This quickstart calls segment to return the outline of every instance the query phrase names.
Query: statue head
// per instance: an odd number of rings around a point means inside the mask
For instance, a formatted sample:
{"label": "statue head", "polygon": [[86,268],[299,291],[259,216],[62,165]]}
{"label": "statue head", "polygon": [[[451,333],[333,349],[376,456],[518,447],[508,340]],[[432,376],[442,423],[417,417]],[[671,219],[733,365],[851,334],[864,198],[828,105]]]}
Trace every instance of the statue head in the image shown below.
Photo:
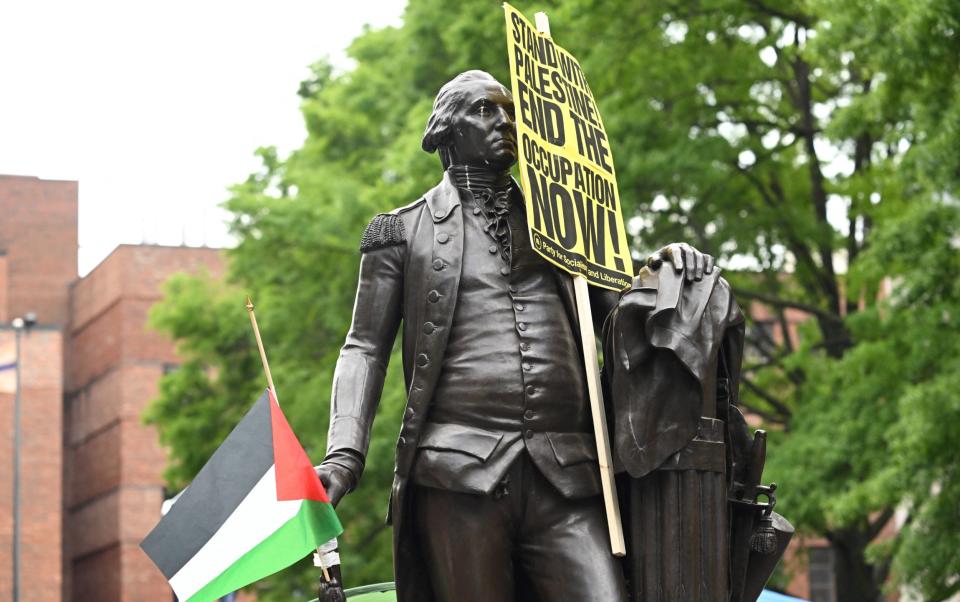
{"label": "statue head", "polygon": [[517,161],[517,149],[513,99],[509,91],[488,73],[477,70],[471,70],[460,74],[445,84],[440,90],[435,100],[422,142],[423,149],[428,152],[438,151],[444,168],[457,164],[490,168],[500,170],[509,168]]}

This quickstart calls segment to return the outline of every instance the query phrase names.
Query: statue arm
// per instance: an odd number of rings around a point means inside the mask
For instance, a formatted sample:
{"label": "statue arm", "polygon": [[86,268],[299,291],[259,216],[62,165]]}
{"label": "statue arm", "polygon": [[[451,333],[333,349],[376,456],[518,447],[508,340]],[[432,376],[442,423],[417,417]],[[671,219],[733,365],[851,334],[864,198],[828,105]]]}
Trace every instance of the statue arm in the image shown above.
{"label": "statue arm", "polygon": [[400,323],[403,287],[404,245],[400,244],[369,250],[362,255],[356,298],[351,325],[335,368],[330,413],[330,424],[327,442],[327,455],[318,472],[325,481],[340,480],[327,489],[332,501],[337,502],[342,495],[353,489],[359,480],[368,448],[373,421],[379,402],[390,356]]}

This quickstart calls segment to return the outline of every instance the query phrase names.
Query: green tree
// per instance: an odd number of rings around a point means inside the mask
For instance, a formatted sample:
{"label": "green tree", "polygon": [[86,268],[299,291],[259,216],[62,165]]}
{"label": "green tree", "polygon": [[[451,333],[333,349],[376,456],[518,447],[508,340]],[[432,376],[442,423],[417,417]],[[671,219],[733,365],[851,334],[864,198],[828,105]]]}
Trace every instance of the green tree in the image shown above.
{"label": "green tree", "polygon": [[[751,327],[742,401],[775,431],[769,475],[782,484],[782,510],[804,530],[825,534],[838,554],[839,600],[877,601],[890,571],[935,601],[956,590],[960,570],[957,477],[949,443],[960,427],[956,392],[957,263],[960,108],[960,7],[949,0],[704,0],[692,1],[566,0],[517,6],[526,13],[547,10],[556,40],[581,59],[610,132],[624,205],[638,257],[672,240],[686,240],[719,257],[742,302],[763,302],[782,326],[792,309],[811,315],[801,336],[775,343],[763,328]],[[323,454],[332,368],[349,321],[362,228],[373,214],[414,200],[439,178],[439,161],[418,149],[435,90],[466,68],[483,68],[507,82],[503,16],[498,2],[457,3],[411,0],[400,27],[365,31],[348,50],[356,66],[342,73],[321,61],[300,88],[308,139],[286,159],[261,148],[263,169],[235,187],[228,207],[238,245],[230,251],[227,284],[182,277],[169,283],[167,299],[154,311],[154,325],[178,339],[186,362],[164,380],[150,415],[171,451],[170,485],[186,484],[263,386],[243,307],[243,292],[253,295],[283,407],[315,462]],[[362,484],[340,508],[347,584],[386,580],[391,577],[389,533],[382,525],[404,393],[397,359],[393,359]],[[298,578],[268,581],[259,586],[264,600],[308,595],[315,573],[304,567]],[[898,537],[882,545],[869,546],[898,505],[910,518]],[[895,294],[876,300],[892,279]]]}

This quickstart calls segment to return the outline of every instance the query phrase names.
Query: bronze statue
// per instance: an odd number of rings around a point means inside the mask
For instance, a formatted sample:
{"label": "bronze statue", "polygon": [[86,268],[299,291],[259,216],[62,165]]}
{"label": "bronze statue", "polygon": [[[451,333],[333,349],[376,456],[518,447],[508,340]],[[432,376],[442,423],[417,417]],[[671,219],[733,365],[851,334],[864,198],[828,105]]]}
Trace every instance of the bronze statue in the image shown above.
{"label": "bronze statue", "polygon": [[[521,190],[508,173],[517,158],[512,94],[487,73],[469,70],[442,86],[423,138],[423,149],[438,153],[445,171],[441,182],[413,203],[372,219],[361,239],[362,258],[353,320],[335,370],[327,455],[317,470],[334,504],[356,486],[361,474],[391,349],[402,322],[402,353],[408,400],[397,445],[395,473],[388,518],[393,523],[395,576],[399,601],[627,600],[622,562],[611,555],[603,510],[571,278],[548,264],[530,246]],[[669,260],[675,281],[714,283],[713,259],[685,245],[672,245],[658,252],[650,264]],[[590,290],[596,331],[619,301],[615,292]],[[622,386],[622,373],[614,373],[613,382]]]}

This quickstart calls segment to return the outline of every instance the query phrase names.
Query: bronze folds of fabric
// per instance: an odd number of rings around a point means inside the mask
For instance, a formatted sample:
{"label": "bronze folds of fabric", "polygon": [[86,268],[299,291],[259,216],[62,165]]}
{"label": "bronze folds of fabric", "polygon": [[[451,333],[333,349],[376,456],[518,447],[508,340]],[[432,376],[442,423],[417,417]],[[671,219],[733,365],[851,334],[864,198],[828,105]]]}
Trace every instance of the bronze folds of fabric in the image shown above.
{"label": "bronze folds of fabric", "polygon": [[639,479],[629,477],[625,496],[629,511],[624,513],[629,519],[627,526],[628,563],[625,569],[629,585],[631,602],[727,602],[728,591],[729,531],[726,492],[723,434],[723,422],[701,417],[698,436],[683,449],[673,455],[658,469]]}

